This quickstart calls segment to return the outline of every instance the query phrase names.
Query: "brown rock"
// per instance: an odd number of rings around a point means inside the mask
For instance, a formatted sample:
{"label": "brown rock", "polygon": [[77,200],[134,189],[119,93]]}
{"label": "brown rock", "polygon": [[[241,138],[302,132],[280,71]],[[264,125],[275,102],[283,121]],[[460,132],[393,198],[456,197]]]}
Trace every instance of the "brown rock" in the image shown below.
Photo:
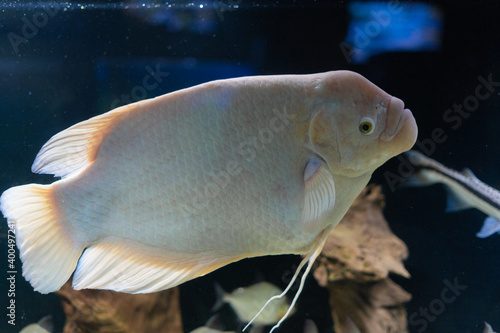
{"label": "brown rock", "polygon": [[411,299],[411,295],[396,284],[388,277],[390,272],[406,277],[411,277],[405,268],[402,261],[408,257],[408,250],[405,244],[396,236],[392,233],[383,215],[384,200],[380,186],[368,185],[356,200],[341,222],[331,232],[320,256],[317,261],[314,274],[320,285],[327,286],[330,294],[330,304],[335,324],[335,332],[343,332],[354,325],[362,332],[378,333],[387,332],[407,332],[406,312],[403,304]]}
{"label": "brown rock", "polygon": [[63,333],[91,333],[104,332],[108,333],[131,332],[166,333],[183,333],[179,300],[179,289],[175,288],[151,294],[128,294],[115,292],[107,290],[73,290],[68,282],[56,293],[61,300],[66,317],[66,322]]}

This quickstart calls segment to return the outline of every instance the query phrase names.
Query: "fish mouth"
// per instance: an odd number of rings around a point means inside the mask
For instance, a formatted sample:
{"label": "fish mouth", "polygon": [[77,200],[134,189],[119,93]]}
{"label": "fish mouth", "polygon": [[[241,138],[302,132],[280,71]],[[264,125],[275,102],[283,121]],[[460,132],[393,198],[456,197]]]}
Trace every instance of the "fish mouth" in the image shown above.
{"label": "fish mouth", "polygon": [[379,138],[383,141],[387,142],[393,140],[403,127],[407,121],[411,121],[415,122],[412,114],[410,110],[404,107],[404,102],[400,99],[392,96],[387,110],[386,122],[386,126],[385,130],[381,133]]}

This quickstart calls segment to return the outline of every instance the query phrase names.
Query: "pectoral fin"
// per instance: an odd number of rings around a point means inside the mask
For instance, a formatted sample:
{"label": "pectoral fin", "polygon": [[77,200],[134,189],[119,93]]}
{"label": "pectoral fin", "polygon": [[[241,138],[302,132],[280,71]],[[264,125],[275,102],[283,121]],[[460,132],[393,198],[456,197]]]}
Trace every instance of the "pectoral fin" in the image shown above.
{"label": "pectoral fin", "polygon": [[305,188],[304,207],[302,215],[302,219],[305,230],[309,232],[315,232],[321,227],[317,224],[322,221],[324,216],[332,212],[335,204],[335,185],[333,177],[324,163],[314,156],[308,162],[304,170],[304,180]]}
{"label": "pectoral fin", "polygon": [[454,190],[447,186],[446,187],[447,195],[447,199],[446,212],[450,213],[451,212],[455,212],[467,209],[472,208],[472,205],[463,198],[458,195]]}

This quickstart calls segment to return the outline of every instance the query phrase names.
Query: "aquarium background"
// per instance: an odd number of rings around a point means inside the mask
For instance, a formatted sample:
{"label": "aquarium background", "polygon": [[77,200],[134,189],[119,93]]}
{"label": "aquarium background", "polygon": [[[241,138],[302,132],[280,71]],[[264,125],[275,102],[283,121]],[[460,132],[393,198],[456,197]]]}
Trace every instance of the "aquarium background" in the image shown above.
{"label": "aquarium background", "polygon": [[[485,80],[500,82],[500,2],[494,1],[359,2],[355,1],[272,1],[223,0],[203,2],[153,1],[47,2],[3,1],[0,5],[0,191],[25,183],[51,183],[52,176],[31,174],[30,168],[38,150],[53,135],[77,122],[133,101],[152,97],[214,79],[251,75],[314,73],[347,68],[360,73],[390,94],[400,97],[412,111],[419,126],[418,149],[454,169],[470,168],[484,182],[500,190],[500,83],[492,85],[489,97],[478,100],[476,88]],[[400,160],[394,159],[376,172],[372,181],[383,185],[387,201],[385,213],[393,231],[409,246],[410,256],[405,263],[412,279],[394,278],[414,297],[407,305],[410,332],[482,332],[485,320],[500,331],[500,234],[484,239],[475,238],[486,216],[477,210],[445,213],[446,193],[442,186],[396,189],[387,179],[388,172],[400,175]],[[204,323],[215,301],[214,282],[229,290],[264,278],[284,286],[282,275],[300,261],[295,255],[247,260],[224,268],[205,277],[187,283],[181,287],[182,314],[186,333]],[[0,318],[0,332],[14,332],[50,313],[54,316],[57,333],[62,330],[64,318],[57,296],[37,294],[21,276],[21,262],[16,258],[16,327],[8,326],[6,314]],[[281,332],[299,332],[304,317],[313,319],[321,332],[334,332],[325,294],[311,276],[298,304],[298,312]],[[422,321],[421,311],[441,296],[447,280],[467,287],[440,313]],[[7,228],[5,220],[0,225],[0,306],[5,311],[8,305]],[[461,105],[468,112],[453,121],[442,117]]]}

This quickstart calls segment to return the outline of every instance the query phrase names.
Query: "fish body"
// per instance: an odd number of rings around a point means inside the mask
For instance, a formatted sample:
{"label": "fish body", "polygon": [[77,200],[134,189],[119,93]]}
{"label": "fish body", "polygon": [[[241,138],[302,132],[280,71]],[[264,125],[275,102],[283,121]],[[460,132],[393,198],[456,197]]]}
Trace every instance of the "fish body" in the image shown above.
{"label": "fish body", "polygon": [[448,193],[447,200],[447,211],[456,211],[464,209],[473,208],[478,209],[489,216],[485,220],[482,229],[477,233],[477,237],[484,238],[490,236],[496,232],[500,233],[500,192],[479,180],[470,170],[466,169],[461,172],[448,168],[436,161],[427,157],[419,152],[412,150],[405,153],[410,163],[416,167],[415,172],[410,178],[407,185],[412,186],[425,186],[440,183],[445,185]]}
{"label": "fish body", "polygon": [[202,326],[204,327],[200,327],[190,332],[193,333],[235,333],[235,331],[223,331],[213,328]]}
{"label": "fish body", "polygon": [[[219,315],[217,314],[216,314],[211,317],[210,317],[203,327],[199,327],[189,332],[192,333],[237,333],[234,331],[226,331],[221,319]],[[255,333],[253,332],[248,332],[251,333]]]}
{"label": "fish body", "polygon": [[483,333],[495,333],[492,328],[492,327],[489,323],[485,322],[483,323],[485,323],[485,327],[483,331]]}
{"label": "fish body", "polygon": [[[247,287],[241,287],[228,294],[218,287],[218,292],[220,299],[218,303],[228,303],[234,310],[241,322],[246,323],[250,322],[267,301],[269,299],[275,295],[282,293],[282,290],[273,284],[264,281]],[[269,325],[277,323],[289,309],[290,305],[286,298],[282,298],[272,303],[257,317],[253,323],[255,325]]]}
{"label": "fish body", "polygon": [[280,254],[307,254],[306,261],[318,254],[329,230],[337,224],[370,178],[373,171],[391,157],[411,148],[418,134],[415,120],[402,101],[386,93],[360,75],[348,70],[306,75],[257,76],[214,81],[118,108],[75,125],[55,135],[42,147],[32,167],[33,172],[53,174],[61,179],[49,185],[30,184],[9,189],[0,197],[0,208],[15,232],[25,277],[38,292],[46,293],[56,291],[73,275],[74,289],[93,288],[133,293],[153,292],[172,287],[242,258]]}
{"label": "fish body", "polygon": [[19,333],[49,333],[51,332],[37,324],[29,324],[29,325],[23,328]]}
{"label": "fish body", "polygon": [[319,333],[318,327],[317,326],[314,321],[313,321],[310,319],[306,319],[304,325],[303,333]]}
{"label": "fish body", "polygon": [[[205,326],[197,328],[189,333],[237,333],[234,331],[223,331],[221,327],[222,325],[218,323],[211,323],[210,319]],[[312,320],[306,319],[304,323],[304,327],[303,328],[302,333],[319,333],[317,326]],[[252,326],[248,333],[260,333],[264,332],[264,326]]]}
{"label": "fish body", "polygon": [[35,324],[30,324],[25,327],[18,332],[20,333],[51,333],[54,331],[53,320],[53,316],[49,315],[42,318]]}

